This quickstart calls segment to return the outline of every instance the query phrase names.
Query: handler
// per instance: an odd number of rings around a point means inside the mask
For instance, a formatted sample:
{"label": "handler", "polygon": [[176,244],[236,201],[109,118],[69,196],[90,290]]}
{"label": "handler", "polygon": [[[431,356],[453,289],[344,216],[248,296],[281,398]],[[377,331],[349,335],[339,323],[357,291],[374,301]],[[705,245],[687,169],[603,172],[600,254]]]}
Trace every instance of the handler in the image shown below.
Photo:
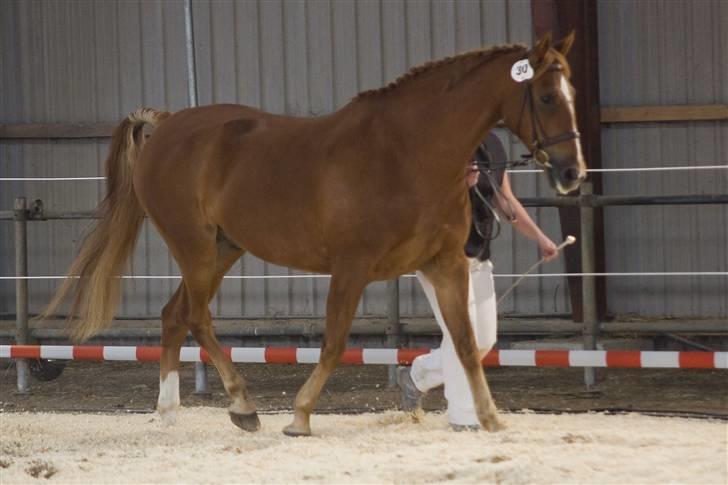
{"label": "handler", "polygon": [[[483,356],[493,347],[497,338],[497,316],[495,291],[492,272],[493,266],[490,260],[490,240],[495,237],[492,230],[503,217],[520,233],[537,243],[540,251],[546,262],[555,259],[558,252],[555,243],[544,234],[531,218],[512,192],[504,166],[495,166],[480,174],[476,164],[508,159],[496,135],[490,134],[481,144],[474,155],[475,160],[468,166],[466,174],[472,208],[472,224],[465,251],[470,260],[469,297],[468,302],[470,319],[478,346]],[[451,338],[442,317],[433,286],[419,270],[416,275],[424,290],[443,335],[440,348],[416,358],[411,367],[400,367],[397,372],[397,380],[402,392],[402,408],[407,411],[414,411],[421,407],[421,399],[429,390],[444,384],[444,393],[448,403],[447,413],[452,427],[456,431],[480,429],[480,425],[475,412],[472,394],[463,368],[458,358]]]}

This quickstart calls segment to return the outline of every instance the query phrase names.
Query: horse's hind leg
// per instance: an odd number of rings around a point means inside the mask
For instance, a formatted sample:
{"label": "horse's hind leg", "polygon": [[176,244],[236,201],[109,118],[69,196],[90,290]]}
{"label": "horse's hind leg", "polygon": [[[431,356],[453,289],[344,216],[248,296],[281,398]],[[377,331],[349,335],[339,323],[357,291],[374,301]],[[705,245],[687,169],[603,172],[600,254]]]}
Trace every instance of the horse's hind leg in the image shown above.
{"label": "horse's hind leg", "polygon": [[337,366],[345,349],[351,325],[357,306],[367,282],[364,277],[349,268],[344,274],[333,273],[327,301],[326,328],[319,361],[309,378],[299,391],[296,397],[294,405],[294,419],[293,423],[285,427],[283,431],[287,436],[307,436],[311,434],[310,425],[310,415],[314,408],[324,384],[331,373]]}
{"label": "horse's hind leg", "polygon": [[[196,339],[209,353],[211,348],[217,348],[219,353],[219,360],[213,360],[219,372],[227,393],[233,400],[229,410],[231,421],[237,426],[247,431],[256,431],[261,426],[257,415],[255,406],[248,395],[246,383],[234,367],[231,361],[225,353],[221,351],[220,345],[215,336],[211,321],[208,319],[208,325],[193,330],[193,334]],[[212,288],[207,303],[208,304],[218,289],[225,275],[230,268],[243,254],[243,250],[233,246],[225,240],[218,240],[217,245],[217,260]]]}
{"label": "horse's hind leg", "polygon": [[173,425],[176,421],[177,410],[180,404],[178,371],[180,360],[180,349],[188,332],[188,328],[177,315],[177,309],[184,293],[184,284],[180,285],[162,311],[162,335],[161,339],[162,347],[160,362],[160,375],[159,394],[157,408],[164,424],[168,426]]}
{"label": "horse's hind leg", "polygon": [[421,270],[432,283],[436,290],[437,300],[458,356],[466,375],[473,395],[475,410],[481,425],[489,431],[502,430],[503,426],[498,419],[497,410],[488,387],[481,362],[481,355],[477,347],[475,338],[470,323],[468,311],[468,277],[467,260],[460,253],[451,255],[441,255]]}
{"label": "horse's hind leg", "polygon": [[[214,334],[208,305],[218,288],[224,275],[239,257],[243,254],[243,250],[233,247],[226,240],[215,241],[215,234],[206,234],[202,237],[187,237],[184,249],[168,243],[182,271],[183,281],[178,290],[163,311],[163,341],[162,364],[160,368],[160,404],[170,404],[174,410],[179,404],[179,394],[176,373],[179,364],[179,349],[189,328],[197,341],[207,352],[219,372],[225,388],[233,401],[229,410],[232,420],[237,426],[250,431],[258,430],[260,424],[253,404],[247,394],[245,383],[234,367],[228,356],[224,353]],[[173,421],[173,413],[165,410],[169,416],[166,421]],[[159,405],[161,415],[165,406]]]}

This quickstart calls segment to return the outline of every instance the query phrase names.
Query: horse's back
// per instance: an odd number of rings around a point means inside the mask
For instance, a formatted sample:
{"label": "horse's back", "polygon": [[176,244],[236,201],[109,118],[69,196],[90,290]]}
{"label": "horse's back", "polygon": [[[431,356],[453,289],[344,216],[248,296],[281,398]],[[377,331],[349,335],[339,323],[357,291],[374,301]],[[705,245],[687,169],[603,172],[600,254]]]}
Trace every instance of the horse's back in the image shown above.
{"label": "horse's back", "polygon": [[[437,233],[442,221],[452,218],[435,214],[466,212],[467,196],[439,197],[435,209],[424,203],[416,179],[398,157],[397,142],[382,133],[381,119],[352,108],[321,117],[299,118],[270,114],[250,107],[235,105],[215,105],[179,111],[163,122],[148,140],[135,171],[135,188],[143,206],[164,236],[165,229],[195,224],[209,228],[219,227],[233,243],[270,262],[312,271],[327,272],[337,254],[369,253],[371,259],[397,271],[408,271],[416,260],[428,257],[406,242],[417,234]],[[430,216],[422,217],[426,209]]]}
{"label": "horse's back", "polygon": [[210,193],[220,190],[234,168],[234,164],[245,160],[243,154],[256,144],[264,144],[271,125],[286,124],[297,125],[296,118],[270,114],[248,106],[227,104],[184,109],[173,114],[156,128],[145,144],[139,159],[136,163],[134,185],[143,204],[147,198],[159,197],[157,193],[161,188],[178,192],[180,196],[209,197]]}
{"label": "horse's back", "polygon": [[[311,165],[321,158],[311,151],[318,144],[309,136],[318,118],[298,118],[272,114],[241,105],[215,105],[183,110],[172,115],[156,129],[145,145],[135,170],[135,189],[144,208],[164,235],[167,229],[196,222],[200,225],[220,227],[234,243],[269,261],[296,266],[300,255],[289,254],[297,249],[308,255],[306,269],[321,269],[325,264],[316,223],[318,217],[317,170]],[[306,149],[295,149],[300,145],[307,145]]]}

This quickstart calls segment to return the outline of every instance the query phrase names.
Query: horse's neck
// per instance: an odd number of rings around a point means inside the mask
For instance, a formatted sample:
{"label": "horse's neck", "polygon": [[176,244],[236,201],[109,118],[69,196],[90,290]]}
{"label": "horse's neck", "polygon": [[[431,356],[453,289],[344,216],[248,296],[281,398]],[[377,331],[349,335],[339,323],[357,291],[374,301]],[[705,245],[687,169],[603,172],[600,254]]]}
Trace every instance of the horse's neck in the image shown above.
{"label": "horse's neck", "polygon": [[417,164],[419,173],[429,168],[441,176],[446,176],[450,172],[457,175],[482,139],[500,118],[500,105],[510,83],[500,79],[509,74],[509,59],[499,59],[503,55],[477,66],[470,64],[445,66],[430,75],[411,81],[411,85],[398,87],[398,92],[387,93],[372,100],[381,116],[385,118],[389,130],[407,146],[407,153],[417,154],[413,159],[401,162]]}

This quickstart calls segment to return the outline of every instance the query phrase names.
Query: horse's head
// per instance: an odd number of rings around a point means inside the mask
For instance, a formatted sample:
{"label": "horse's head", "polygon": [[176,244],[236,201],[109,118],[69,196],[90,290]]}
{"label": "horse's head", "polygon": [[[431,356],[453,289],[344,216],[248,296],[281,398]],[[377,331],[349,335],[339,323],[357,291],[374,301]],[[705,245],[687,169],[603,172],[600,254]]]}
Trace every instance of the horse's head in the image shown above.
{"label": "horse's head", "polygon": [[547,174],[551,185],[562,194],[575,190],[586,175],[586,168],[579,140],[574,103],[574,89],[569,81],[570,71],[566,56],[572,45],[574,37],[574,32],[559,42],[552,44],[550,33],[542,37],[523,59],[514,64],[511,71],[515,92],[505,98],[502,107],[502,117],[509,129],[518,136],[532,152],[534,158]]}

